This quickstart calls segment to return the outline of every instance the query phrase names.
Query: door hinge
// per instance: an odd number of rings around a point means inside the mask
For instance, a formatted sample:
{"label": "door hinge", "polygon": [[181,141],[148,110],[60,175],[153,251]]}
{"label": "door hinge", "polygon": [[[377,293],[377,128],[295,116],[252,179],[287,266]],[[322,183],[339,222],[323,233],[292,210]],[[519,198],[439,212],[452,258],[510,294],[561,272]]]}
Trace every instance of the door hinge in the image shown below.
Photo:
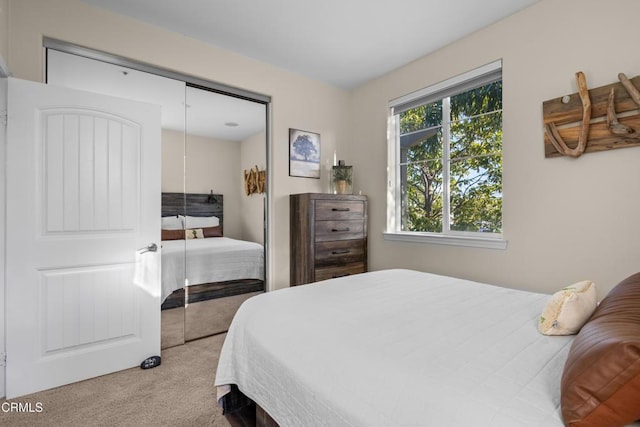
{"label": "door hinge", "polygon": [[7,359],[7,355],[6,352],[0,352],[0,367],[2,367],[6,366]]}
{"label": "door hinge", "polygon": [[8,122],[8,113],[5,109],[4,111],[0,111],[0,125],[6,127]]}

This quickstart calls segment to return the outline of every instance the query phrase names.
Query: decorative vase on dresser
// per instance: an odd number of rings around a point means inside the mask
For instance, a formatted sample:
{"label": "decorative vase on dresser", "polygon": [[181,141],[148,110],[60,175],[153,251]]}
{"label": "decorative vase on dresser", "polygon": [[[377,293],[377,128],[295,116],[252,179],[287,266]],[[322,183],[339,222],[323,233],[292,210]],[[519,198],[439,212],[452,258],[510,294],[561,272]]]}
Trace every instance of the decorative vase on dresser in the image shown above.
{"label": "decorative vase on dresser", "polygon": [[290,194],[290,274],[291,286],[299,285],[313,282],[367,271],[367,196],[314,193]]}

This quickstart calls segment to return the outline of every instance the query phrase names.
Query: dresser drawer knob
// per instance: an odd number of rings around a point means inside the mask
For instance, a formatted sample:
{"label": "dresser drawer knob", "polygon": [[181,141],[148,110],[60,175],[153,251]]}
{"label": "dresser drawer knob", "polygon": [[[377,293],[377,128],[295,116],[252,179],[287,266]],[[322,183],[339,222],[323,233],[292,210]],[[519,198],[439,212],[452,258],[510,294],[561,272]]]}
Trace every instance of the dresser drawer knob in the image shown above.
{"label": "dresser drawer knob", "polygon": [[340,229],[334,228],[330,231],[335,232],[346,232],[350,231],[350,228],[342,228]]}
{"label": "dresser drawer knob", "polygon": [[335,255],[342,254],[346,254],[350,252],[350,250],[349,249],[346,249],[342,250],[338,250],[332,251],[332,254]]}
{"label": "dresser drawer knob", "polygon": [[350,210],[350,208],[332,208],[332,211],[345,212],[349,212]]}

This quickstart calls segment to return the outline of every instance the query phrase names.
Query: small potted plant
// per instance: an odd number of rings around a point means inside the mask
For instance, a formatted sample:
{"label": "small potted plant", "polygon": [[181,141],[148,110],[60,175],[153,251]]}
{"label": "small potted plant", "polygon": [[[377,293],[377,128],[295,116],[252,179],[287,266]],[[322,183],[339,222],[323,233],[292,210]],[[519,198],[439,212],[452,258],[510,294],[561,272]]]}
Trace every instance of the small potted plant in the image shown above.
{"label": "small potted plant", "polygon": [[344,161],[340,160],[338,165],[332,167],[332,179],[331,181],[333,189],[333,194],[352,194],[352,166],[346,166]]}

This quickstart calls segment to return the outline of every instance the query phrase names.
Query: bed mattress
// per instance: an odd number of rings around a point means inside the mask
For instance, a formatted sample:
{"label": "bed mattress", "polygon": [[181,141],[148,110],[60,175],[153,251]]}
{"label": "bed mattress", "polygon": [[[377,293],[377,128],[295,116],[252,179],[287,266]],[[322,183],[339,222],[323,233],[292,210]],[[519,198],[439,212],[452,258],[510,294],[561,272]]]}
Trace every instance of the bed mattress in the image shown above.
{"label": "bed mattress", "polygon": [[539,317],[549,296],[409,270],[387,270],[361,274],[263,294],[247,300],[237,312],[224,343],[216,374],[219,400],[234,383],[282,426],[346,425],[361,426],[417,425],[450,426],[562,426],[560,407],[560,379],[572,337],[541,335],[536,328]]}
{"label": "bed mattress", "polygon": [[263,246],[257,243],[223,237],[187,240],[185,257],[185,240],[162,241],[162,302],[174,291],[183,287],[187,277],[187,285],[193,285],[242,279],[257,279],[264,280],[264,251]]}

